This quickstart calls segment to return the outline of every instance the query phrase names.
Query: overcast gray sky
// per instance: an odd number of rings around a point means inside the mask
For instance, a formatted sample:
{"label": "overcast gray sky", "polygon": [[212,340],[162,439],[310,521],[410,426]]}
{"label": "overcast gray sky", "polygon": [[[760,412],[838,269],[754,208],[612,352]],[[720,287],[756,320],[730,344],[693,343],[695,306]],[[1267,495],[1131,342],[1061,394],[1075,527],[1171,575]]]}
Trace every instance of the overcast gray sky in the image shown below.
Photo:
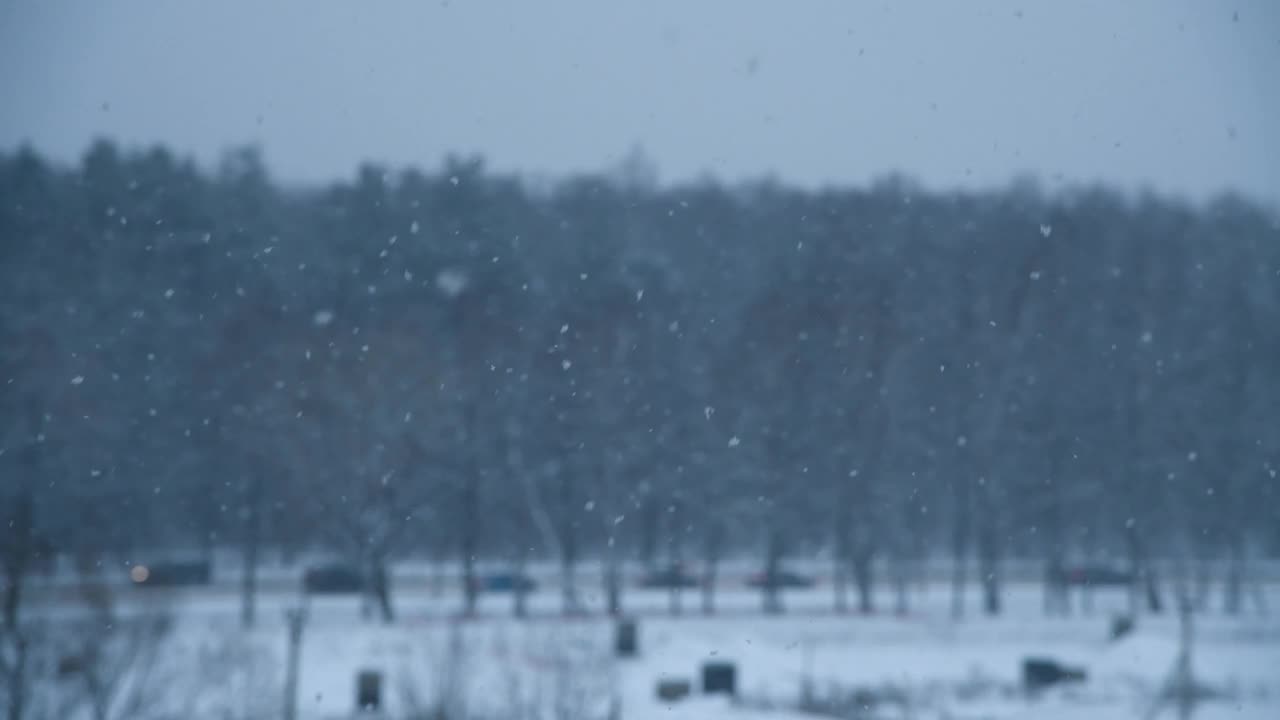
{"label": "overcast gray sky", "polygon": [[889,171],[903,171],[934,187],[999,184],[1024,171],[1053,182],[1103,180],[1199,197],[1222,188],[1240,189],[1275,203],[1280,194],[1280,2],[1171,0],[1048,2],[890,2],[706,0],[549,0],[510,2],[221,2],[4,3],[0,18],[0,148],[29,142],[62,160],[77,158],[93,136],[106,135],[130,143],[162,142],[209,163],[228,145],[258,143],[278,177],[312,182],[350,174],[361,159],[434,167],[447,151],[483,153],[495,168],[552,176],[613,165],[634,145],[642,145],[669,182],[710,174],[729,180],[770,174],[800,184],[861,183]]}

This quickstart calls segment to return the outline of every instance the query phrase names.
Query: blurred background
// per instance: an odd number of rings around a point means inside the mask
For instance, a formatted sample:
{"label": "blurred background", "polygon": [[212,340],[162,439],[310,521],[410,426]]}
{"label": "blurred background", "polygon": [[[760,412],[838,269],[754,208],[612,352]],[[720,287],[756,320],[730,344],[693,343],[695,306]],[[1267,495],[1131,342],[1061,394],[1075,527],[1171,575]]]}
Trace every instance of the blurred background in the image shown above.
{"label": "blurred background", "polygon": [[[343,678],[315,717],[336,717],[350,705],[347,668],[284,653],[285,627],[329,634],[328,658],[388,642],[385,627],[496,628],[497,618],[606,618],[811,612],[828,624],[921,617],[950,627],[947,641],[916,628],[896,640],[922,653],[963,656],[992,638],[955,628],[979,612],[998,630],[1072,647],[1089,612],[1154,618],[1151,641],[1183,644],[1136,654],[1151,671],[1134,703],[1154,706],[1194,686],[1266,713],[1280,698],[1276,679],[1242,670],[1278,661],[1274,609],[1280,578],[1280,180],[1280,8],[1269,2],[992,3],[445,3],[7,4],[0,13],[0,542],[5,585],[0,660],[8,717],[280,717],[311,717],[286,701],[330,684],[315,662]],[[215,647],[237,685],[179,711],[161,703],[142,669]],[[644,716],[653,674],[698,653],[658,642],[645,672],[619,670],[564,717]],[[407,718],[428,705],[451,717],[543,717],[542,700],[514,701],[500,711],[449,708],[483,682],[457,679],[449,689],[372,705]],[[1220,673],[1193,683],[1186,640],[1192,612],[1202,614]],[[786,685],[745,703],[855,717]],[[450,638],[422,660],[428,676],[488,640]],[[384,659],[369,661],[389,684],[417,676]],[[793,648],[806,631],[775,624],[768,642]],[[960,691],[920,706],[949,713]],[[729,625],[709,645],[757,631]],[[596,661],[571,652],[557,673]]]}

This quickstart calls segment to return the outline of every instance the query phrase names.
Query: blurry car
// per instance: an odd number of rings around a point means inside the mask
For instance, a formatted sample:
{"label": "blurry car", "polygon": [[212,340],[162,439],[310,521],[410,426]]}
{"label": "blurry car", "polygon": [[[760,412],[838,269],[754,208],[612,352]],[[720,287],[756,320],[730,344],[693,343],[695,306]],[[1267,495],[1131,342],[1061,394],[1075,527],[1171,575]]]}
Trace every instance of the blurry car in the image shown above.
{"label": "blurry car", "polygon": [[1128,571],[1105,565],[1096,565],[1092,566],[1076,566],[1066,569],[1066,584],[1073,586],[1127,586],[1133,583],[1133,575]]}
{"label": "blurry car", "polygon": [[647,588],[656,588],[669,589],[698,587],[701,583],[700,579],[687,571],[680,565],[672,565],[648,572],[641,578],[641,586]]}
{"label": "blurry car", "polygon": [[527,575],[507,572],[500,572],[480,576],[475,579],[475,585],[478,591],[485,592],[514,592],[518,591],[533,592],[537,587],[537,582]]}
{"label": "blurry car", "polygon": [[305,592],[319,594],[333,594],[356,593],[362,592],[365,587],[365,577],[356,567],[339,563],[332,563],[310,568],[304,574],[303,583]]}
{"label": "blurry car", "polygon": [[206,560],[174,560],[134,564],[129,571],[129,576],[134,586],[142,588],[175,587],[206,585],[211,582],[211,563]]}
{"label": "blurry car", "polygon": [[[813,578],[785,570],[775,572],[774,579],[774,587],[781,588],[811,588],[817,583]],[[754,588],[764,588],[768,583],[768,574],[764,572],[757,572],[748,577],[747,586]]]}

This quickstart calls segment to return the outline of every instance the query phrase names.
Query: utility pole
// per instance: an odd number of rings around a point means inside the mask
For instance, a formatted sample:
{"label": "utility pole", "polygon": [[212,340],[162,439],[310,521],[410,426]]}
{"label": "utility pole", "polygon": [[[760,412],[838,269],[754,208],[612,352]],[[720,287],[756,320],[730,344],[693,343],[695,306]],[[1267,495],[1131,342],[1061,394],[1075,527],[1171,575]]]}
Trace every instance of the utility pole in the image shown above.
{"label": "utility pole", "polygon": [[300,648],[303,630],[307,619],[307,612],[306,605],[300,605],[285,611],[288,633],[288,648],[285,685],[284,686],[284,720],[297,720],[297,688],[299,675],[300,657]]}

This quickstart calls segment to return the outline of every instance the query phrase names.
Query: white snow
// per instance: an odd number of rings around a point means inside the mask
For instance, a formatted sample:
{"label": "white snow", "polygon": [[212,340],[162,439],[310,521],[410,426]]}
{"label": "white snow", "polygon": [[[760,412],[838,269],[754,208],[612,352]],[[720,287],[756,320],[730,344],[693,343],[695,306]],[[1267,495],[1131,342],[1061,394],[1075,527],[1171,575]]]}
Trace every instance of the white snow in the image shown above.
{"label": "white snow", "polygon": [[[1140,616],[1134,634],[1116,643],[1107,640],[1109,618],[1127,604],[1122,590],[1097,590],[1093,613],[1044,619],[1040,585],[1020,582],[1007,587],[1005,615],[993,619],[978,615],[978,588],[966,597],[970,614],[958,623],[950,620],[948,588],[936,582],[914,590],[909,614],[833,614],[830,587],[784,592],[785,616],[763,616],[758,593],[742,587],[742,573],[750,564],[728,566],[714,616],[703,616],[698,591],[684,591],[681,616],[669,615],[670,594],[628,587],[622,603],[639,624],[639,657],[625,660],[612,657],[613,622],[599,613],[604,601],[597,569],[582,567],[581,601],[591,616],[561,616],[554,566],[532,568],[541,586],[529,599],[531,620],[510,619],[510,594],[482,594],[478,619],[459,620],[460,592],[433,586],[429,567],[403,568],[393,580],[398,618],[391,626],[362,618],[357,596],[319,597],[309,601],[309,619],[303,639],[299,696],[300,720],[346,717],[354,708],[355,675],[364,669],[382,672],[386,707],[395,716],[414,694],[427,702],[440,696],[478,712],[503,713],[515,702],[554,703],[600,711],[617,702],[626,720],[797,720],[808,716],[792,710],[806,685],[815,692],[899,689],[912,701],[912,718],[1052,718],[1070,720],[1143,717],[1178,653],[1178,620],[1170,616]],[[239,670],[212,696],[223,696],[238,684],[257,684],[269,707],[276,707],[286,644],[284,612],[298,603],[296,570],[263,568],[256,629],[240,631],[235,577],[230,573],[211,588],[168,593],[123,587],[119,591],[134,611],[163,609],[180,618],[172,640],[173,665],[200,674],[212,658],[235,657]],[[1196,616],[1193,667],[1198,680],[1223,695],[1198,707],[1197,718],[1273,719],[1280,704],[1280,618],[1250,614],[1232,619],[1215,612]],[[1027,698],[1019,687],[1021,661],[1036,655],[1085,668],[1087,682]],[[738,666],[738,700],[698,695],[702,662],[727,660]],[[655,697],[659,677],[689,678],[695,696],[670,704]],[[1271,608],[1280,600],[1280,583],[1267,586]],[[881,607],[892,606],[887,590],[876,599]]]}

